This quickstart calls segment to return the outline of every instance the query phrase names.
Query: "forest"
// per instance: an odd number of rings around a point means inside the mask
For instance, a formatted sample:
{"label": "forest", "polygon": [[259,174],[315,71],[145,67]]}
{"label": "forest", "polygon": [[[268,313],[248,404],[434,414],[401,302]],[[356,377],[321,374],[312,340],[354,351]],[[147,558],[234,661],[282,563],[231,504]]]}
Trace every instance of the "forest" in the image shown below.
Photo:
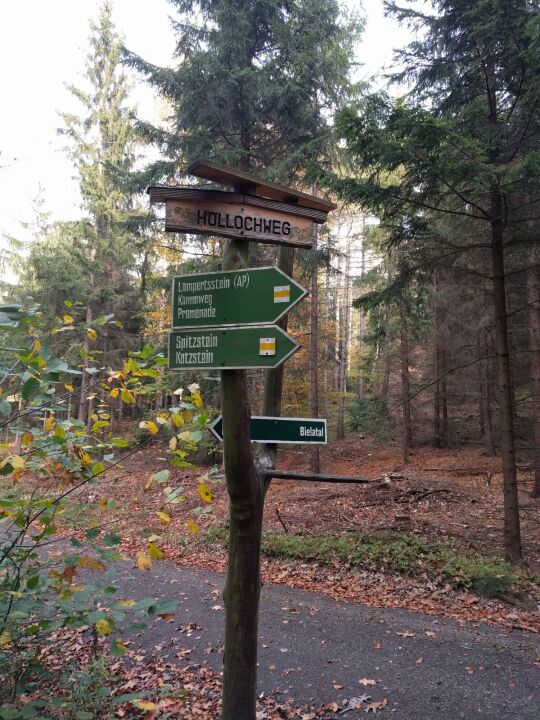
{"label": "forest", "polygon": [[[347,603],[411,611],[427,616],[538,635],[540,626],[540,12],[538,0],[383,0],[384,12],[414,33],[410,44],[397,48],[383,84],[362,73],[365,9],[333,0],[169,0],[176,62],[161,68],[131,50],[113,21],[113,4],[106,0],[95,8],[78,85],[68,87],[81,112],[59,114],[58,126],[82,201],[79,220],[57,220],[39,198],[26,234],[0,233],[0,667],[1,719],[221,718],[225,720],[351,718],[397,711],[396,718],[459,717],[456,710],[415,714],[377,684],[375,668],[344,699],[338,673],[320,703],[299,690],[288,699],[271,692],[286,676],[257,685],[257,658],[265,657],[258,634],[260,582],[310,591]],[[270,369],[176,369],[169,357],[168,332],[189,309],[173,315],[173,278],[249,268],[278,268],[307,292],[276,323],[301,347],[282,364]],[[256,180],[224,188],[245,195],[266,187],[288,189],[299,214],[312,202],[306,247],[235,239],[234,233],[170,231],[168,191],[222,192],[222,183],[195,172],[204,162]],[[203,621],[179,615],[177,594],[198,597],[173,568],[228,573],[224,589],[199,609],[225,615],[225,647],[200,658],[184,648]],[[251,443],[251,418],[326,418],[327,443]],[[156,125],[141,117],[132,99],[136,83],[150,87],[161,119]],[[184,633],[174,666],[163,657],[165,627]],[[482,717],[534,717],[538,688],[515,716],[489,709]],[[292,237],[294,222],[274,221],[273,233]],[[203,224],[233,228],[235,218],[219,214]],[[223,413],[223,443],[210,428]],[[235,225],[250,230],[258,221],[247,214]],[[539,674],[538,639],[530,669]],[[172,584],[171,595],[161,591],[159,577]]]}

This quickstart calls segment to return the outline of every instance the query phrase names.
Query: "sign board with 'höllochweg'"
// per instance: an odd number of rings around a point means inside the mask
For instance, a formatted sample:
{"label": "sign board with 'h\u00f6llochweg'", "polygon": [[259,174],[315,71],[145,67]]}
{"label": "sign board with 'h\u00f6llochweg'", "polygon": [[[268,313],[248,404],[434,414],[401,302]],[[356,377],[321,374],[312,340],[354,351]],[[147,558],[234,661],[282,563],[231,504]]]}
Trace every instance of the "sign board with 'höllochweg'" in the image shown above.
{"label": "sign board with 'h\u00f6llochweg'", "polygon": [[307,291],[286,274],[276,267],[259,268],[206,273],[173,277],[173,328],[258,324],[274,323],[307,295]]}
{"label": "sign board with 'h\u00f6llochweg'", "polygon": [[[327,444],[327,424],[325,419],[272,417],[260,416],[253,416],[250,420],[250,427],[251,441],[258,443],[318,444]],[[218,440],[223,441],[223,426],[222,417],[220,414],[209,428]]]}
{"label": "sign board with 'h\u00f6llochweg'", "polygon": [[182,330],[172,331],[169,335],[169,368],[178,370],[199,369],[243,369],[276,368],[301,347],[298,343],[279,327],[274,325],[262,325],[245,327],[209,327],[202,329]]}
{"label": "sign board with 'h\u00f6llochweg'", "polygon": [[168,231],[221,236],[265,243],[285,245],[307,249],[312,248],[313,238],[313,224],[324,222],[327,213],[318,209],[237,192],[229,192],[186,187],[182,188],[153,187],[149,189],[151,202],[165,202],[166,206],[165,229]]}
{"label": "sign board with 'h\u00f6llochweg'", "polygon": [[264,209],[236,203],[210,200],[202,201],[179,200],[166,202],[166,231],[187,232],[237,238],[273,244],[281,244],[297,247],[311,248],[312,244],[313,222],[308,218],[295,216],[270,209]]}

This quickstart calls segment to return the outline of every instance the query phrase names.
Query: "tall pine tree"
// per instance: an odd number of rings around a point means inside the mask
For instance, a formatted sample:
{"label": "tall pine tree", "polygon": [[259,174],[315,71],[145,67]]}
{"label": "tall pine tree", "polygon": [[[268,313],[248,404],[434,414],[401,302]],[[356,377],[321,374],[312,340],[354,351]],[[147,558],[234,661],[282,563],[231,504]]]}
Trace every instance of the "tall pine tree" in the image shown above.
{"label": "tall pine tree", "polygon": [[466,218],[470,227],[476,226],[476,238],[461,246],[459,237],[452,252],[483,254],[491,276],[503,465],[504,517],[504,538],[507,558],[519,561],[521,553],[506,296],[509,247],[517,243],[534,244],[531,226],[539,222],[538,196],[540,136],[538,112],[540,69],[538,3],[525,0],[432,0],[432,13],[386,1],[387,10],[421,30],[421,38],[399,54],[404,70],[394,79],[410,81],[413,87],[409,102],[393,102],[383,95],[369,97],[360,108],[351,108],[341,114],[338,125],[361,178],[335,178],[333,184],[343,195],[376,209],[388,222],[416,212],[425,220],[428,212]]}

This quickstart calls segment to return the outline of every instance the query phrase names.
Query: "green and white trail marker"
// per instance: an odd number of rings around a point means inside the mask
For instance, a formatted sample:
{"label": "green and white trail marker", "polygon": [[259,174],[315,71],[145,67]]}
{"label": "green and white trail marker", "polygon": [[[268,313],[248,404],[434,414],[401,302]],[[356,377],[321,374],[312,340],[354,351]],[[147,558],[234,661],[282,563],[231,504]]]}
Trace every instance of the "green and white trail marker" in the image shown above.
{"label": "green and white trail marker", "polygon": [[[252,416],[250,422],[251,441],[259,443],[317,444],[327,444],[327,419],[270,417],[262,416]],[[220,414],[209,428],[218,440],[223,441],[223,425],[222,418]]]}
{"label": "green and white trail marker", "polygon": [[272,325],[244,327],[208,327],[203,329],[173,330],[169,335],[169,352],[168,365],[169,369],[185,370],[190,369],[243,369],[276,368],[299,349],[300,345],[278,326]]}
{"label": "green and white trail marker", "polygon": [[273,324],[307,295],[307,291],[277,267],[257,268],[178,276],[173,278],[173,328],[259,324]]}

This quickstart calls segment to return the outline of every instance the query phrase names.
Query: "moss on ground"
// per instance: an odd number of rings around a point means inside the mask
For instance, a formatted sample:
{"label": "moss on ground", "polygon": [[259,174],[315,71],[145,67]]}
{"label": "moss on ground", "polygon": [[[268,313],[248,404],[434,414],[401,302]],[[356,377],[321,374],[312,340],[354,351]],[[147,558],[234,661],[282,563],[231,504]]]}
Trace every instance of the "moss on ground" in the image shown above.
{"label": "moss on ground", "polygon": [[[337,560],[351,567],[415,577],[424,577],[459,588],[470,590],[482,596],[508,598],[511,594],[523,593],[531,584],[540,587],[540,576],[528,573],[500,559],[461,548],[453,543],[431,543],[416,534],[385,531],[361,535],[352,533],[330,534],[297,535],[269,532],[263,533],[262,554],[268,557],[297,560],[327,564]],[[205,535],[205,542],[218,542],[227,545],[227,525],[221,524],[213,527]]]}

